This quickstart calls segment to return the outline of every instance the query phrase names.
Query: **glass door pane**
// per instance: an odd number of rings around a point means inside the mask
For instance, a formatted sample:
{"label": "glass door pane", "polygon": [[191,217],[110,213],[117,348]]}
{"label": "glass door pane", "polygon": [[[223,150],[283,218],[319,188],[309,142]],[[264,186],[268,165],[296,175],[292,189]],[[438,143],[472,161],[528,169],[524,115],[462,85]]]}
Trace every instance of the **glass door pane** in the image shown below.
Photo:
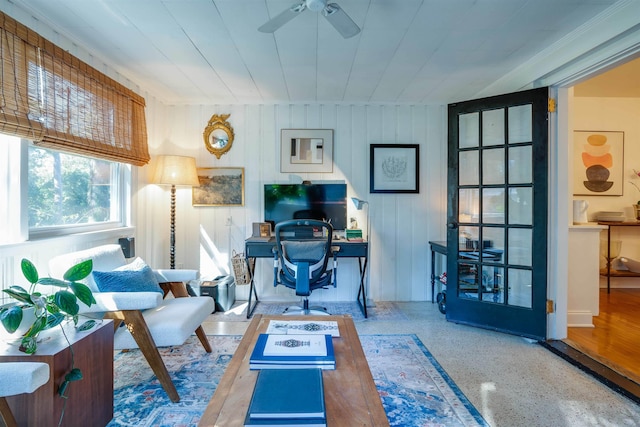
{"label": "glass door pane", "polygon": [[488,185],[505,184],[505,172],[508,166],[505,164],[504,151],[503,147],[498,149],[492,149],[484,150],[482,154],[483,156],[483,177],[482,181],[484,185]]}
{"label": "glass door pane", "polygon": [[464,148],[477,147],[479,144],[479,113],[475,112],[468,114],[461,114],[459,117],[459,123],[460,141],[459,139],[460,148]]}

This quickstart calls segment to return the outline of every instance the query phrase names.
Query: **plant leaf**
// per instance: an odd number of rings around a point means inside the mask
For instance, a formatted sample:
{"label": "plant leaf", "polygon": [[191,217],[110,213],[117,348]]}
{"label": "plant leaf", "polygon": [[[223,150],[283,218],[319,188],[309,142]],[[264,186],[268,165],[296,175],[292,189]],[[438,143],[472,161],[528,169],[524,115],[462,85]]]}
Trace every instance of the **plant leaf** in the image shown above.
{"label": "plant leaf", "polygon": [[13,298],[21,302],[28,304],[32,304],[31,295],[23,288],[19,286],[15,285],[7,289],[4,289],[4,292],[11,296]]}
{"label": "plant leaf", "polygon": [[65,380],[70,382],[75,381],[81,380],[83,377],[81,370],[77,368],[73,368],[70,372],[65,375]]}
{"label": "plant leaf", "polygon": [[63,278],[68,281],[75,282],[79,281],[87,277],[91,273],[93,266],[93,262],[91,258],[73,266],[64,274]]}
{"label": "plant leaf", "polygon": [[49,277],[45,277],[40,279],[39,278],[38,284],[43,285],[47,285],[59,287],[63,288],[67,288],[68,287],[68,283],[67,282],[62,280]]}
{"label": "plant leaf", "polygon": [[58,391],[59,396],[65,399],[69,397],[65,395],[66,390],[69,384],[69,381],[63,381]]}
{"label": "plant leaf", "polygon": [[12,334],[16,331],[19,326],[21,322],[23,317],[22,308],[19,306],[13,306],[3,311],[0,315],[0,320],[7,331]]}
{"label": "plant leaf", "polygon": [[59,312],[57,313],[49,314],[47,317],[47,321],[45,327],[42,329],[49,329],[54,327],[58,325],[64,321],[66,317],[65,315]]}
{"label": "plant leaf", "polygon": [[27,354],[34,354],[37,348],[37,337],[24,337],[21,342],[21,344],[19,348],[19,350]]}
{"label": "plant leaf", "polygon": [[85,304],[85,305],[90,306],[96,303],[96,301],[90,288],[84,284],[75,282],[70,282],[69,286],[79,300]]}
{"label": "plant leaf", "polygon": [[22,273],[26,279],[29,283],[34,284],[38,282],[39,277],[38,272],[35,266],[32,262],[27,259],[22,259],[21,264]]}
{"label": "plant leaf", "polygon": [[87,331],[91,329],[96,325],[96,321],[92,319],[90,320],[89,320],[80,325],[77,329],[80,331]]}
{"label": "plant leaf", "polygon": [[73,368],[65,377],[65,381],[61,385],[58,391],[59,396],[66,399],[68,397],[65,393],[71,381],[77,381],[83,379],[81,371],[77,368]]}
{"label": "plant leaf", "polygon": [[[47,316],[42,316],[44,317],[37,317],[25,335],[25,338],[33,337],[36,338],[40,331],[41,332],[46,327],[47,323]],[[36,344],[37,343],[34,343],[34,349]]]}
{"label": "plant leaf", "polygon": [[54,300],[55,304],[59,307],[61,311],[70,315],[76,315],[79,311],[79,307],[77,303],[77,298],[73,293],[66,290],[61,290],[56,292],[54,296]]}
{"label": "plant leaf", "polygon": [[47,304],[46,308],[49,313],[54,314],[60,313],[60,308],[56,305],[55,300],[55,295],[51,295],[47,297]]}

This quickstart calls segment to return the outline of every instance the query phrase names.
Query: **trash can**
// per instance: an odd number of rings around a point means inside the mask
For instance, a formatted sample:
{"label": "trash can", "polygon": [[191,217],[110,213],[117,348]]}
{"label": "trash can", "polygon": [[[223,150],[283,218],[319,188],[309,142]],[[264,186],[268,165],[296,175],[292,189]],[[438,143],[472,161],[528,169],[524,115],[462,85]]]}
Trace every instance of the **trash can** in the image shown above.
{"label": "trash can", "polygon": [[233,276],[229,275],[225,276],[223,275],[208,281],[206,280],[201,282],[200,287],[200,296],[209,296],[213,298],[215,302],[215,309],[219,311],[227,311],[232,307],[235,302],[235,290],[236,284]]}

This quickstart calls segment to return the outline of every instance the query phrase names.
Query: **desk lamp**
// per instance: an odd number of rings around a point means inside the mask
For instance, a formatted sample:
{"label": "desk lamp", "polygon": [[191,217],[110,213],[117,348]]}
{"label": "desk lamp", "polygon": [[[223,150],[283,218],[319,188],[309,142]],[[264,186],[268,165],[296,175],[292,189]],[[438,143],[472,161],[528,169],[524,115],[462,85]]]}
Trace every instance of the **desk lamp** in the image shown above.
{"label": "desk lamp", "polygon": [[[365,204],[368,206],[369,202],[355,197],[352,197],[351,199],[355,206],[357,210],[361,210],[363,209]],[[367,209],[367,232],[366,239],[368,242],[369,238],[369,232],[370,228],[369,223],[369,209]]]}
{"label": "desk lamp", "polygon": [[[369,263],[370,257],[370,246],[371,248],[370,233],[371,228],[370,225],[370,207],[369,202],[355,197],[350,198],[358,211],[364,209],[364,205],[368,205],[367,212],[367,232],[366,236],[367,246],[367,263]],[[369,280],[370,274],[367,274],[366,281],[366,290],[368,296],[370,291]],[[365,302],[368,307],[376,307],[372,300],[368,298]]]}
{"label": "desk lamp", "polygon": [[170,228],[170,268],[175,270],[175,222],[176,200],[176,186],[199,186],[199,181],[196,168],[195,158],[183,156],[163,155],[157,157],[157,165],[152,183],[171,186]]}

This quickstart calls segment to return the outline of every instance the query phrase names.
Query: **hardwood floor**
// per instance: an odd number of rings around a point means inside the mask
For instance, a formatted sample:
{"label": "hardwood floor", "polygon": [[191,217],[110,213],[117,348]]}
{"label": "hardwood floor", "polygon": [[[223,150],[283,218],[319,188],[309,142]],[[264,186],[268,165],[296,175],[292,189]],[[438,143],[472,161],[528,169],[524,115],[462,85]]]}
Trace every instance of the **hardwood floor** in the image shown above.
{"label": "hardwood floor", "polygon": [[595,328],[569,328],[566,343],[635,382],[640,384],[640,289],[612,289],[609,295],[605,289],[600,291],[600,315],[594,318]]}

